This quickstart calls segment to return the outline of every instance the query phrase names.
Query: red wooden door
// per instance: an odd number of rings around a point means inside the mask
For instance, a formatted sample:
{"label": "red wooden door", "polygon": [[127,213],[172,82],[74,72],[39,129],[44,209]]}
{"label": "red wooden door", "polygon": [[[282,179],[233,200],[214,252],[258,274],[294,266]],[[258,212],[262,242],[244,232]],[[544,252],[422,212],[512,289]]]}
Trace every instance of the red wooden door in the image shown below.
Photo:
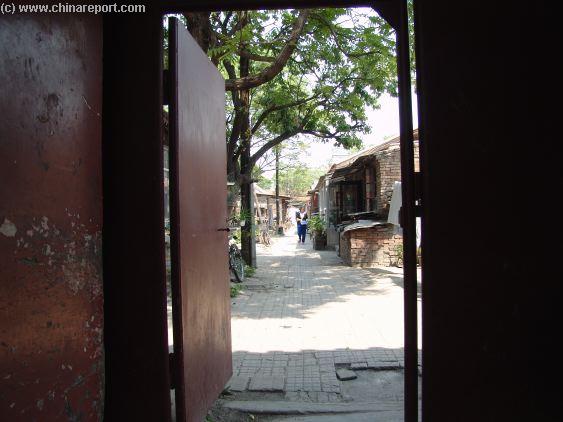
{"label": "red wooden door", "polygon": [[169,56],[170,68],[170,145],[173,309],[174,321],[174,369],[177,421],[199,421],[204,419],[207,410],[220,393],[232,372],[230,322],[230,303],[226,232],[218,230],[226,226],[226,194],[225,91],[223,78],[181,23],[172,18],[170,22]]}
{"label": "red wooden door", "polygon": [[0,205],[0,421],[67,420],[98,421],[103,418],[104,376],[102,253],[102,17],[92,15],[72,16],[63,14],[0,16]]}

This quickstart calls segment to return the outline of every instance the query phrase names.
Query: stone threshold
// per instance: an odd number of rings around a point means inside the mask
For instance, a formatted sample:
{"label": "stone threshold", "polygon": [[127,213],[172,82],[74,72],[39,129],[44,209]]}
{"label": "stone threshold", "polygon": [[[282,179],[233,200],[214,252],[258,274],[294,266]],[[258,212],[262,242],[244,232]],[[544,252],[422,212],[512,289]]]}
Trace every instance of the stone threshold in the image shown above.
{"label": "stone threshold", "polygon": [[395,401],[366,402],[360,403],[321,403],[299,402],[275,401],[224,401],[222,405],[225,408],[255,414],[286,415],[332,414],[355,413],[366,413],[395,412],[403,410],[403,402]]}

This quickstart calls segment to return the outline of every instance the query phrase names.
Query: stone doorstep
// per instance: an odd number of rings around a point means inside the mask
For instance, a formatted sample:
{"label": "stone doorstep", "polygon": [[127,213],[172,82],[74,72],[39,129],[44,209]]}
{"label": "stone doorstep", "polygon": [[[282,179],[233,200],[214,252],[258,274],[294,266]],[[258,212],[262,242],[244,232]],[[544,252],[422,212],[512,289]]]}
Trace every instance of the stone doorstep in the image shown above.
{"label": "stone doorstep", "polygon": [[398,401],[388,401],[357,403],[323,403],[303,402],[281,401],[223,401],[223,407],[243,412],[257,414],[288,415],[327,414],[362,413],[369,412],[401,412],[403,409],[403,403]]}

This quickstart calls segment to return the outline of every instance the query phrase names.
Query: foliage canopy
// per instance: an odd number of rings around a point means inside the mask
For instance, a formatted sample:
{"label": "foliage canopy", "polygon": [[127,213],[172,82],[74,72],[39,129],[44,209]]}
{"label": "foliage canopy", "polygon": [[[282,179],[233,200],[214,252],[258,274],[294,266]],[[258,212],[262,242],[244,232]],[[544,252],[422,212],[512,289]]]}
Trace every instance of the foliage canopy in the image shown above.
{"label": "foliage canopy", "polygon": [[[227,135],[229,174],[235,180],[241,181],[240,175],[250,175],[255,164],[275,146],[298,135],[304,135],[350,148],[362,145],[360,135],[369,133],[366,112],[369,107],[377,107],[377,100],[384,91],[396,96],[396,65],[394,55],[394,33],[390,26],[371,9],[328,8],[322,9],[196,13],[186,15],[188,28],[226,78],[228,125]],[[241,166],[240,157],[248,147],[252,152],[248,161]]]}

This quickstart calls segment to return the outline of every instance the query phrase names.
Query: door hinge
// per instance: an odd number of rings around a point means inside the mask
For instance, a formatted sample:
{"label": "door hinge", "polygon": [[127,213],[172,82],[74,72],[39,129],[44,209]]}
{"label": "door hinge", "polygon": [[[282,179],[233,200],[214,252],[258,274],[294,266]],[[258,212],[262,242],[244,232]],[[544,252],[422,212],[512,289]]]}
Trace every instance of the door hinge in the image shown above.
{"label": "door hinge", "polygon": [[176,388],[176,377],[177,371],[175,355],[174,353],[169,353],[169,371],[170,385],[170,389],[173,390]]}

